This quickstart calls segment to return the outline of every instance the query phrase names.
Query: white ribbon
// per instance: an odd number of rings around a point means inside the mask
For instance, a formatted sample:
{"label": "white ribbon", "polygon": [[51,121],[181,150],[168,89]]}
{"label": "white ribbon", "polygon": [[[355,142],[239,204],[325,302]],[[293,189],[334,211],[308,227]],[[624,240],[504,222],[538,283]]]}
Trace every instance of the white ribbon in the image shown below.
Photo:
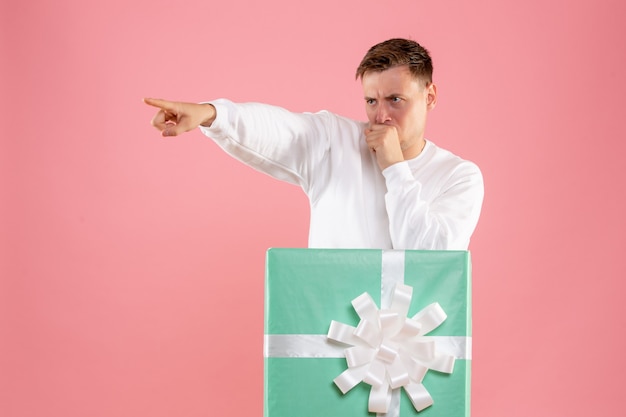
{"label": "white ribbon", "polygon": [[[327,334],[264,334],[264,357],[289,358],[345,358],[345,345],[332,342],[329,342]],[[471,360],[471,337],[461,336],[422,336],[425,341],[429,340],[434,342],[438,352],[454,356],[457,359],[462,359]]]}
{"label": "white ribbon", "polygon": [[356,327],[332,320],[327,335],[290,334],[286,335],[264,335],[264,357],[336,358],[345,357],[349,367],[333,381],[344,394],[361,382],[371,385],[368,410],[387,417],[397,417],[400,413],[399,400],[400,388],[403,387],[416,410],[421,411],[434,403],[432,398],[421,382],[429,369],[452,374],[455,359],[471,359],[471,337],[459,336],[425,336],[437,327],[448,317],[438,303],[430,304],[411,318],[407,316],[412,297],[412,287],[403,284],[404,276],[404,251],[383,251],[381,278],[381,310],[377,307],[371,296],[365,292],[351,302],[361,321]]}
{"label": "white ribbon", "polygon": [[264,334],[264,357],[289,358],[345,358],[344,350],[346,348],[337,344],[332,344],[328,342],[327,335],[321,334]]}
{"label": "white ribbon", "polygon": [[365,292],[351,302],[361,320],[356,328],[336,321],[331,322],[327,338],[351,346],[344,350],[348,368],[333,381],[344,394],[361,382],[371,385],[368,409],[372,412],[388,414],[393,390],[403,387],[416,410],[420,411],[433,404],[432,398],[421,382],[429,369],[452,374],[455,358],[452,354],[437,352],[435,340],[425,338],[424,335],[436,328],[448,317],[438,303],[431,304],[411,318],[407,317],[412,295],[412,287],[397,283],[389,309],[378,309],[370,295]]}

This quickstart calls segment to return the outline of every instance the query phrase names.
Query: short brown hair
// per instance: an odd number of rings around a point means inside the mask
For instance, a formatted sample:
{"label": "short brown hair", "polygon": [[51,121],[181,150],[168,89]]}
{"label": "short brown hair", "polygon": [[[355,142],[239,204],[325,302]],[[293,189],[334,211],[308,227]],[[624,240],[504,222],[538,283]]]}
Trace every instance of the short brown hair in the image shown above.
{"label": "short brown hair", "polygon": [[428,51],[415,41],[398,38],[393,38],[372,46],[362,60],[356,71],[356,78],[363,77],[364,74],[370,71],[375,71],[380,72],[397,66],[408,65],[409,69],[413,76],[428,84],[432,82],[433,67],[431,58]]}

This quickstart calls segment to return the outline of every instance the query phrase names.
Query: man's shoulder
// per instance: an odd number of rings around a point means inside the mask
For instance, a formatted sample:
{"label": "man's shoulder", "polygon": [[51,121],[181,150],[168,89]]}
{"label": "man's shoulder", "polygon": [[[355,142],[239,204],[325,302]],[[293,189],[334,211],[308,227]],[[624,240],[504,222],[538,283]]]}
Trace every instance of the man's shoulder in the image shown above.
{"label": "man's shoulder", "polygon": [[311,117],[315,118],[318,125],[324,129],[330,140],[331,147],[338,146],[342,147],[347,145],[351,147],[356,146],[360,143],[368,123],[357,120],[326,110],[322,110],[315,113],[308,113]]}
{"label": "man's shoulder", "polygon": [[442,171],[450,173],[450,175],[459,175],[463,176],[472,175],[482,175],[480,169],[477,164],[472,161],[463,158],[449,150],[441,147],[432,142],[428,141],[424,154],[425,158],[422,162],[425,169],[430,170]]}
{"label": "man's shoulder", "polygon": [[348,116],[344,116],[329,110],[321,110],[315,113],[310,113],[334,122],[340,125],[357,129],[364,130],[367,125],[367,123]]}

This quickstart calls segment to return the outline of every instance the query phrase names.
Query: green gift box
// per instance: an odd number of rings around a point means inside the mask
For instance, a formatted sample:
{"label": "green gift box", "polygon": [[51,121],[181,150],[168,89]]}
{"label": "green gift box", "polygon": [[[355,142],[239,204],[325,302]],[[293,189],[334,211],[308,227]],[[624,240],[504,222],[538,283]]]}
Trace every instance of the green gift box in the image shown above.
{"label": "green gift box", "polygon": [[[380,416],[461,417],[470,415],[471,323],[471,264],[469,251],[407,251],[358,249],[269,249],[266,261],[264,366],[264,417],[361,417]],[[405,388],[389,388],[389,408],[386,413],[369,411],[368,406],[373,389],[369,382],[359,382],[344,394],[335,381],[341,375],[349,374],[346,353],[350,345],[329,339],[331,323],[343,323],[347,328],[362,329],[363,313],[356,310],[365,298],[380,308],[380,323],[385,312],[404,301],[406,317],[415,319],[435,304],[445,313],[443,320],[419,340],[434,343],[437,354],[455,356],[453,369],[442,372],[431,367],[419,382],[433,403],[418,411]],[[390,363],[383,344],[370,350]],[[412,296],[402,298],[398,289],[412,287]]]}

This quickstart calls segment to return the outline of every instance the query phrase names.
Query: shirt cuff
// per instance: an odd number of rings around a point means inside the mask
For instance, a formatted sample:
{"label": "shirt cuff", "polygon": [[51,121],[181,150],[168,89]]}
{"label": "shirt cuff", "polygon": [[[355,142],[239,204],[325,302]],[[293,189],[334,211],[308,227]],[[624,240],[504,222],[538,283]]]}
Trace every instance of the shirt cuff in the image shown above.
{"label": "shirt cuff", "polygon": [[388,191],[391,191],[396,188],[401,188],[403,183],[414,181],[414,178],[407,161],[403,161],[392,165],[383,170],[382,173],[386,181]]}
{"label": "shirt cuff", "polygon": [[228,122],[229,116],[229,109],[233,104],[227,100],[223,99],[218,99],[218,100],[203,102],[199,104],[209,104],[213,105],[216,111],[216,116],[213,122],[210,127],[200,125],[199,127],[202,133],[208,136],[220,134],[222,132],[229,126]]}

